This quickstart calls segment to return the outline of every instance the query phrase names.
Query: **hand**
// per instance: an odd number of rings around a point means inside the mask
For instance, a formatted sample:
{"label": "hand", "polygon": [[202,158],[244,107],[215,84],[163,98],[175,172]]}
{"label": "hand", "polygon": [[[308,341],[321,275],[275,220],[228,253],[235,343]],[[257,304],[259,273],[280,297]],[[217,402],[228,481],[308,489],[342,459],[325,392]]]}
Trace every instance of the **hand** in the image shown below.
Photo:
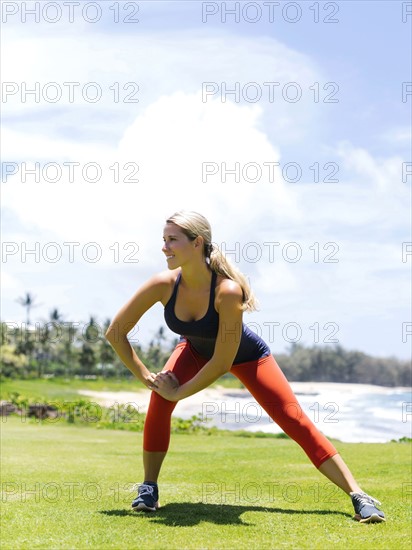
{"label": "hand", "polygon": [[155,380],[156,380],[157,373],[149,373],[149,374],[145,380],[145,382],[146,386],[150,389],[154,389]]}
{"label": "hand", "polygon": [[180,385],[178,380],[176,376],[170,371],[164,371],[157,374],[151,388],[155,391],[165,399],[174,402],[178,401],[177,392]]}

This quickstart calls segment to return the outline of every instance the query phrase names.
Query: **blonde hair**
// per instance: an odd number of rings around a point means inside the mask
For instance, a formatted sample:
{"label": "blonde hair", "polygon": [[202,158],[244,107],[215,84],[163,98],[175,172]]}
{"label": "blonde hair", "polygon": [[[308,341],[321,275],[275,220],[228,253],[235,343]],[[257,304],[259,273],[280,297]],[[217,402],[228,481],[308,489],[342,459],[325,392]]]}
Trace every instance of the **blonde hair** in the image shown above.
{"label": "blonde hair", "polygon": [[246,278],[222,253],[216,245],[212,243],[211,227],[207,219],[202,215],[193,211],[182,210],[175,213],[166,220],[166,223],[172,223],[180,227],[185,234],[190,240],[194,240],[198,236],[203,237],[204,243],[203,253],[206,261],[214,272],[220,275],[235,281],[240,285],[243,293],[243,311],[252,311],[257,310],[257,301]]}

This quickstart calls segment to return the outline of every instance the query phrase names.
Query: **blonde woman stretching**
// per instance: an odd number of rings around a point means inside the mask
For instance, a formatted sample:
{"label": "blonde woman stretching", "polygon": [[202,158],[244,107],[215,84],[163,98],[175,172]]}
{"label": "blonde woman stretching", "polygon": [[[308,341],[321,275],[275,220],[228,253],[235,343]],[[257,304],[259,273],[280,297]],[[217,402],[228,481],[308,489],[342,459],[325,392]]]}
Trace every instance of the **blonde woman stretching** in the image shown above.
{"label": "blonde woman stretching", "polygon": [[[114,318],[105,335],[121,360],[130,371],[152,391],[144,428],[143,447],[144,479],[132,504],[134,510],[155,511],[159,506],[158,476],[169,446],[171,415],[178,401],[201,391],[229,371],[241,381],[260,405],[285,433],[298,443],[318,470],[351,497],[355,512],[355,519],[361,522],[385,522],[384,514],[375,505],[380,503],[362,491],[334,446],[316,427],[302,410],[287,380],[264,341],[247,327],[242,320],[243,312],[256,310],[255,299],[246,279],[222,254],[212,243],[211,229],[207,220],[200,214],[190,211],[179,211],[166,220],[163,236],[164,244],[162,250],[166,257],[168,269],[151,277],[120,310]],[[180,340],[160,373],[150,373],[131,347],[126,335],[147,310],[159,301],[163,304],[165,321],[170,330],[180,335]]]}

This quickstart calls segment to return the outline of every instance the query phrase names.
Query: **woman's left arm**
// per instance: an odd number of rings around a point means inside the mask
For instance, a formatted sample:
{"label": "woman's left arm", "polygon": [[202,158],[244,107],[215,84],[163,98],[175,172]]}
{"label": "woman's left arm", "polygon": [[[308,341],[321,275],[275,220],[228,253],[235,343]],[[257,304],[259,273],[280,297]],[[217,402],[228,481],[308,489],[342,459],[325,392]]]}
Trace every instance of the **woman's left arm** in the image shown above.
{"label": "woman's left arm", "polygon": [[209,386],[221,376],[229,371],[232,366],[239,347],[242,333],[242,290],[238,284],[227,280],[221,284],[218,301],[219,325],[213,356],[195,376],[187,382],[176,388],[173,388],[167,374],[160,373],[156,379],[156,385],[153,389],[167,400],[177,401],[190,396]]}

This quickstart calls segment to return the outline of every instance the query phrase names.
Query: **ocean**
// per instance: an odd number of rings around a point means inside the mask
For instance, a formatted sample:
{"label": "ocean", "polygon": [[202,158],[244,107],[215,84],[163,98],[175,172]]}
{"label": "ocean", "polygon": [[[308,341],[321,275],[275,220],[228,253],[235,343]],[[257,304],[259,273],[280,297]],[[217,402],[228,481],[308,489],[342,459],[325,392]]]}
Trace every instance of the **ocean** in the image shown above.
{"label": "ocean", "polygon": [[[359,442],[382,443],[406,437],[412,438],[412,391],[406,388],[386,388],[352,384],[300,383],[290,383],[302,409],[325,435],[346,442]],[[205,400],[197,405],[197,411],[192,407],[181,414],[177,409],[175,415],[187,418],[192,414],[198,414],[206,425],[232,430],[260,431],[271,433],[282,433],[280,428],[257,403],[248,392],[225,390],[220,399]]]}

